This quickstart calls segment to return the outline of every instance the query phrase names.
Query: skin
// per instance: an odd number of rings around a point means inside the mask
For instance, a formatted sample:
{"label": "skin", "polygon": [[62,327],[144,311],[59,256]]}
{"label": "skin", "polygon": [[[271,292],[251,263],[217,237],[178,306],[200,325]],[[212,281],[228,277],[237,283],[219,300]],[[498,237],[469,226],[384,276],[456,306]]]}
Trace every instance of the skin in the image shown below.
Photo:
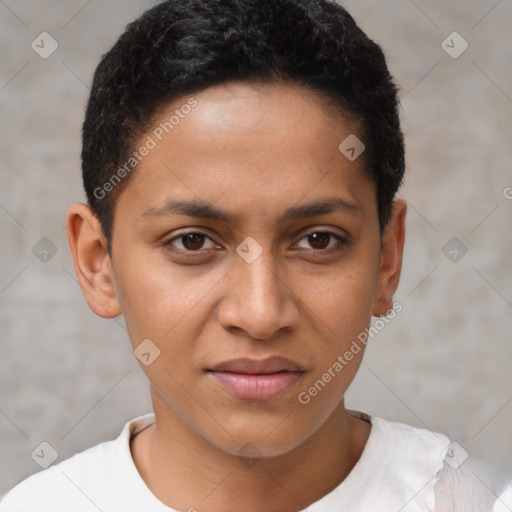
{"label": "skin", "polygon": [[[380,240],[375,185],[365,170],[363,156],[351,163],[337,148],[348,135],[361,133],[357,122],[328,104],[324,96],[304,88],[276,83],[258,86],[238,83],[210,88],[193,96],[199,104],[141,162],[116,201],[111,258],[106,251],[106,241],[96,217],[86,205],[76,202],[68,211],[68,234],[78,279],[90,308],[105,319],[123,314],[133,348],[148,338],[160,349],[160,355],[150,366],[140,365],[149,379],[156,422],[132,438],[131,449],[135,465],[150,490],[167,506],[180,510],[288,512],[302,510],[342,483],[361,456],[372,426],[346,413],[343,396],[360,366],[363,349],[306,405],[299,402],[298,395],[317,381],[370,323],[371,316],[382,316],[392,308],[392,297],[398,285],[404,244],[406,204],[396,199],[392,216]],[[243,401],[226,392],[205,369],[237,356],[261,359],[275,355],[289,358],[306,369],[294,390],[269,401]],[[206,200],[234,216],[228,221],[191,217],[181,214],[143,215],[163,207],[169,199]],[[343,199],[354,207],[298,219],[283,219],[286,208],[335,197]],[[263,253],[250,264],[236,253],[237,246],[249,235],[261,246]],[[185,98],[165,106],[155,116],[155,127],[189,99]],[[178,236],[185,231],[206,234],[192,243]],[[307,235],[328,231],[343,237],[346,244],[331,236],[318,239]],[[249,464],[240,454],[253,457]]]}

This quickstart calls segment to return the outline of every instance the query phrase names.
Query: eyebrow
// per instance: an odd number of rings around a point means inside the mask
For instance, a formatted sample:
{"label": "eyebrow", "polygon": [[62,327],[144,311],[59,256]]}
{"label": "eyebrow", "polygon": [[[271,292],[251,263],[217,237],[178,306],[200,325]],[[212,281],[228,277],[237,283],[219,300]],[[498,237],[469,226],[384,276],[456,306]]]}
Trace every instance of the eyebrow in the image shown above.
{"label": "eyebrow", "polygon": [[[225,210],[219,208],[206,201],[200,200],[169,200],[161,207],[151,207],[142,214],[143,217],[153,218],[173,214],[179,214],[198,218],[215,220],[229,222],[233,220],[235,216],[231,213]],[[289,208],[284,212],[281,218],[282,221],[287,221],[306,218],[340,211],[345,212],[355,212],[362,209],[358,204],[342,198],[334,197],[307,203]]]}

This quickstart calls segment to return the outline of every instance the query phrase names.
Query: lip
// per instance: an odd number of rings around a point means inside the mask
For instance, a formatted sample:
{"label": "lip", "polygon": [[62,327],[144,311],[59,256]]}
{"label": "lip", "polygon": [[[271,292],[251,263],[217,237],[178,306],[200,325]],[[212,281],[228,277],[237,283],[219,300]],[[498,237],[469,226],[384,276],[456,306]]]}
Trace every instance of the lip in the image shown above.
{"label": "lip", "polygon": [[265,374],[276,373],[282,371],[296,372],[305,370],[306,369],[289,359],[282,357],[273,356],[260,360],[245,358],[232,359],[218,364],[209,369],[208,371],[241,373],[246,374]]}
{"label": "lip", "polygon": [[245,358],[229,360],[218,364],[208,370],[208,374],[212,376],[223,388],[239,399],[257,401],[272,400],[292,390],[297,384],[305,371],[303,367],[288,359],[281,357],[272,357],[262,360],[257,360]]}

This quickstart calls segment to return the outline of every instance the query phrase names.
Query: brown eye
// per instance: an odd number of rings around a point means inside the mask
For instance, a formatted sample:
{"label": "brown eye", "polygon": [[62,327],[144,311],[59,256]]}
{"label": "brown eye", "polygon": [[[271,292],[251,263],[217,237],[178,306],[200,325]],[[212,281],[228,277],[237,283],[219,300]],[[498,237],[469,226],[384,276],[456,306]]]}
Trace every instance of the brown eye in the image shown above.
{"label": "brown eye", "polygon": [[316,249],[324,249],[328,246],[331,236],[329,233],[321,232],[323,233],[315,233],[308,235],[308,240],[311,246]]}
{"label": "brown eye", "polygon": [[[190,232],[188,233],[184,233],[169,240],[164,244],[168,249],[178,253],[188,253],[198,252],[202,249],[214,249],[217,245],[206,234],[199,232]],[[211,245],[208,246],[208,241]]]}
{"label": "brown eye", "polygon": [[198,250],[203,246],[205,237],[204,235],[197,233],[189,233],[181,237],[183,246],[188,250]]}
{"label": "brown eye", "polygon": [[305,246],[300,247],[300,242],[298,247],[305,249],[312,249],[320,251],[328,251],[342,248],[348,242],[343,237],[335,233],[327,231],[319,231],[306,234],[300,241],[306,241],[309,247]]}

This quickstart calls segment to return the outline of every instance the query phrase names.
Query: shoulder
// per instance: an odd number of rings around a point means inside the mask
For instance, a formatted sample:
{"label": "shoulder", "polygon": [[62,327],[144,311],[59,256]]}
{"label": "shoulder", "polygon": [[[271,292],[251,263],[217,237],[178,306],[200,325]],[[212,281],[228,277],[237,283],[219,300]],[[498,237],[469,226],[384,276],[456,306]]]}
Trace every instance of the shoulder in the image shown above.
{"label": "shoulder", "polygon": [[150,423],[153,415],[147,415],[130,421],[126,424],[118,438],[104,442],[83,451],[51,467],[29,477],[21,482],[8,492],[0,503],[0,512],[69,512],[69,507],[72,503],[74,512],[98,511],[97,501],[101,501],[103,497],[111,493],[120,479],[122,484],[122,474],[119,468],[127,466],[125,459],[130,458],[129,445],[129,439],[134,430]]}
{"label": "shoulder", "polygon": [[384,510],[401,510],[409,512],[418,511],[435,511],[435,485],[438,475],[444,464],[444,453],[450,445],[450,439],[441,433],[399,422],[385,420],[381,418],[371,416],[372,432],[367,444],[368,459],[366,467],[372,469],[375,485],[371,505],[379,503],[386,503]]}
{"label": "shoulder", "polygon": [[387,460],[386,467],[387,471],[382,480],[389,493],[390,489],[396,495],[406,499],[405,510],[426,510],[440,512],[466,512],[473,509],[482,512],[501,510],[512,510],[512,477],[510,473],[470,454],[461,444],[450,440],[447,436],[424,428],[420,428],[402,423],[389,421],[372,416],[372,424],[375,431],[374,443],[380,445],[376,453],[380,453],[383,460]]}
{"label": "shoulder", "polygon": [[385,451],[392,454],[395,461],[403,463],[411,464],[421,469],[426,469],[425,465],[431,466],[430,468],[438,470],[443,466],[443,462],[446,452],[451,444],[450,440],[446,435],[424,428],[418,427],[403,423],[394,421],[389,421],[378,417],[372,416],[371,421],[374,432],[374,442],[386,445]]}
{"label": "shoulder", "polygon": [[69,504],[73,502],[73,509],[78,511],[93,510],[97,512],[97,508],[92,506],[86,495],[88,488],[92,486],[96,489],[101,488],[106,479],[107,473],[115,455],[115,441],[108,441],[90,448],[25,479],[11,490],[0,503],[0,512],[51,512],[59,512],[69,508]]}
{"label": "shoulder", "polygon": [[[24,480],[12,489],[0,503],[0,512],[24,512],[53,510],[59,512],[66,503],[77,503],[77,510],[90,510],[80,506],[84,497],[80,491],[80,485],[85,480],[96,485],[100,482],[111,456],[113,441],[109,441],[90,448],[69,458],[58,464],[33,475]],[[74,478],[79,471],[83,474],[77,483]]]}
{"label": "shoulder", "polygon": [[464,512],[471,510],[486,512],[508,511],[512,510],[512,475],[510,471],[467,453],[461,446],[453,442],[452,453],[446,457],[443,469],[439,472],[435,487],[436,497],[436,511],[443,512]]}

